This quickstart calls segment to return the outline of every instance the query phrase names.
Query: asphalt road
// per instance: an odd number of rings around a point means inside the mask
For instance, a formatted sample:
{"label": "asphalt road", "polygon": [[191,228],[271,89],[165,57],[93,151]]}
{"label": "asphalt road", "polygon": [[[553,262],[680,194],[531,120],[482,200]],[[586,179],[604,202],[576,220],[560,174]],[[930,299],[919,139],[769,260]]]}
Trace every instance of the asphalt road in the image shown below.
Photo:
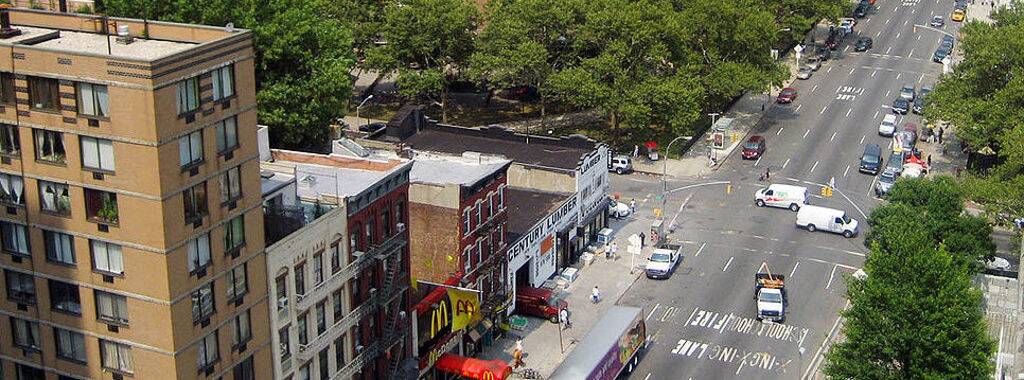
{"label": "asphalt road", "polygon": [[[866,251],[862,236],[846,239],[838,235],[795,228],[795,213],[785,209],[759,208],[753,205],[753,192],[767,183],[758,182],[758,176],[770,167],[772,182],[805,185],[813,194],[833,178],[837,189],[832,198],[815,196],[810,203],[843,209],[860,222],[881,201],[873,197],[874,176],[859,173],[857,169],[865,144],[879,144],[887,156],[890,140],[877,135],[877,128],[902,84],[933,85],[942,68],[930,58],[942,34],[913,24],[926,25],[935,14],[948,16],[954,2],[941,0],[879,0],[872,12],[858,23],[856,30],[812,78],[794,84],[801,94],[793,104],[770,107],[768,116],[753,133],[767,137],[768,149],[759,161],[742,161],[734,154],[709,178],[671,181],[668,186],[674,190],[666,200],[666,215],[676,223],[672,239],[684,241],[684,262],[670,280],[640,280],[618,302],[645,308],[653,343],[631,378],[644,379],[801,379],[816,371],[827,342],[839,326],[839,311],[846,306],[844,277],[862,266]],[[762,324],[754,319],[753,277],[763,262],[775,273],[785,274],[789,301],[785,324]],[[660,206],[661,181],[656,176],[613,176],[612,188],[627,199],[636,198],[642,205],[634,223],[648,223],[654,219],[651,210]],[[874,39],[874,47],[866,53],[853,53],[852,44],[860,34]],[[901,116],[899,126],[906,122],[920,123],[919,115]],[[945,31],[953,31],[960,25],[947,21]]]}

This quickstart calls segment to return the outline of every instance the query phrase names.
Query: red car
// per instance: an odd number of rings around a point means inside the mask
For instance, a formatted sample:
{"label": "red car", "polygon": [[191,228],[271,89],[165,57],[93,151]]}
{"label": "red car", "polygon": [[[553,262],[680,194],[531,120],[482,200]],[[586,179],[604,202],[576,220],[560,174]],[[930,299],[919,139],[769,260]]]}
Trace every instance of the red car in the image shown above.
{"label": "red car", "polygon": [[757,135],[755,135],[750,137],[744,145],[742,150],[741,155],[743,159],[756,159],[760,157],[766,149],[766,145],[764,137]]}
{"label": "red car", "polygon": [[516,290],[516,312],[542,318],[547,319],[554,323],[558,323],[558,314],[561,309],[568,307],[568,303],[554,292],[550,290],[542,288],[521,287]]}
{"label": "red car", "polygon": [[777,98],[777,103],[783,104],[784,103],[790,103],[796,99],[798,95],[797,90],[791,86],[786,88],[782,89]]}

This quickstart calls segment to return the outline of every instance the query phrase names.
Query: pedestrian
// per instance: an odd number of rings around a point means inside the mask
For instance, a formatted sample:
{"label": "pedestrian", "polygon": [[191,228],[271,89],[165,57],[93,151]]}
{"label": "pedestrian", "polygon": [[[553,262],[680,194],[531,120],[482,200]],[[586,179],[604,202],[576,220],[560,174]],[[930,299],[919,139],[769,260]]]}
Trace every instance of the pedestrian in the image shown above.
{"label": "pedestrian", "polygon": [[512,367],[517,368],[526,364],[523,360],[522,338],[518,338],[516,342],[515,348],[513,352],[513,360]]}
{"label": "pedestrian", "polygon": [[636,210],[636,204],[635,197],[633,200],[632,198],[629,204],[630,212],[630,214],[635,214]]}
{"label": "pedestrian", "polygon": [[559,315],[559,317],[564,329],[569,329],[572,327],[569,318],[569,313],[566,307],[564,307],[560,310]]}
{"label": "pedestrian", "polygon": [[932,164],[932,158],[931,154],[928,154],[927,159],[927,166],[930,168]]}
{"label": "pedestrian", "polygon": [[942,145],[943,141],[944,128],[940,126],[939,130],[937,137],[937,142]]}
{"label": "pedestrian", "polygon": [[633,153],[632,156],[633,158],[637,158],[639,153],[639,147],[638,145],[634,145]]}
{"label": "pedestrian", "polygon": [[641,242],[641,247],[642,249],[645,245],[645,239],[646,237],[644,233],[642,231],[639,235]]}
{"label": "pedestrian", "polygon": [[598,286],[594,286],[591,297],[592,303],[596,304],[596,303],[600,302],[601,295]]}
{"label": "pedestrian", "polygon": [[765,179],[770,181],[770,168],[766,168],[765,173]]}
{"label": "pedestrian", "polygon": [[611,243],[610,248],[607,252],[609,252],[609,254],[606,258],[610,259],[616,256],[618,248],[616,241]]}

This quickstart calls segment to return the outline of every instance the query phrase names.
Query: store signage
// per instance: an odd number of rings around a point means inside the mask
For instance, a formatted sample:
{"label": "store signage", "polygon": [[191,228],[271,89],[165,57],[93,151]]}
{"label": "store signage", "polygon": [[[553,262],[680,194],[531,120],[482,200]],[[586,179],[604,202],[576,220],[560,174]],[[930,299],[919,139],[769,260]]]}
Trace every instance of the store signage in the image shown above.
{"label": "store signage", "polygon": [[[554,231],[563,226],[576,217],[578,210],[578,202],[576,197],[570,197],[555,211],[546,218],[536,224],[514,244],[507,251],[507,256],[510,270],[514,270],[523,264],[518,259],[530,251],[536,246],[538,249],[541,241],[548,235],[549,231]],[[511,265],[516,262],[518,265]]]}
{"label": "store signage", "polygon": [[444,343],[436,346],[428,353],[427,362],[420,362],[420,370],[432,367],[442,355],[449,352],[457,346],[462,340],[464,334],[464,330],[459,330],[457,333],[450,335]]}
{"label": "store signage", "polygon": [[436,336],[438,332],[451,323],[449,309],[450,311],[449,304],[451,302],[446,299],[441,299],[438,303],[438,307],[434,309],[431,315],[431,323],[430,338],[432,339]]}

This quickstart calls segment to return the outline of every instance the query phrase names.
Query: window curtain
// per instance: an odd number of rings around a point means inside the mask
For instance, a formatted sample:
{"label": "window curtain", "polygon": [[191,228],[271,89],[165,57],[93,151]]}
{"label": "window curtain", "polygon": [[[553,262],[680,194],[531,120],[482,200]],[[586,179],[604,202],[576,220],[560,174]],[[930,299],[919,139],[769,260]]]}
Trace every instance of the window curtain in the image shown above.
{"label": "window curtain", "polygon": [[101,139],[97,141],[98,146],[99,156],[98,158],[99,162],[99,167],[105,170],[115,171],[114,152],[111,140]]}
{"label": "window curtain", "polygon": [[93,85],[89,83],[78,83],[79,99],[79,112],[88,115],[96,115],[97,113],[95,99],[93,89]]}

